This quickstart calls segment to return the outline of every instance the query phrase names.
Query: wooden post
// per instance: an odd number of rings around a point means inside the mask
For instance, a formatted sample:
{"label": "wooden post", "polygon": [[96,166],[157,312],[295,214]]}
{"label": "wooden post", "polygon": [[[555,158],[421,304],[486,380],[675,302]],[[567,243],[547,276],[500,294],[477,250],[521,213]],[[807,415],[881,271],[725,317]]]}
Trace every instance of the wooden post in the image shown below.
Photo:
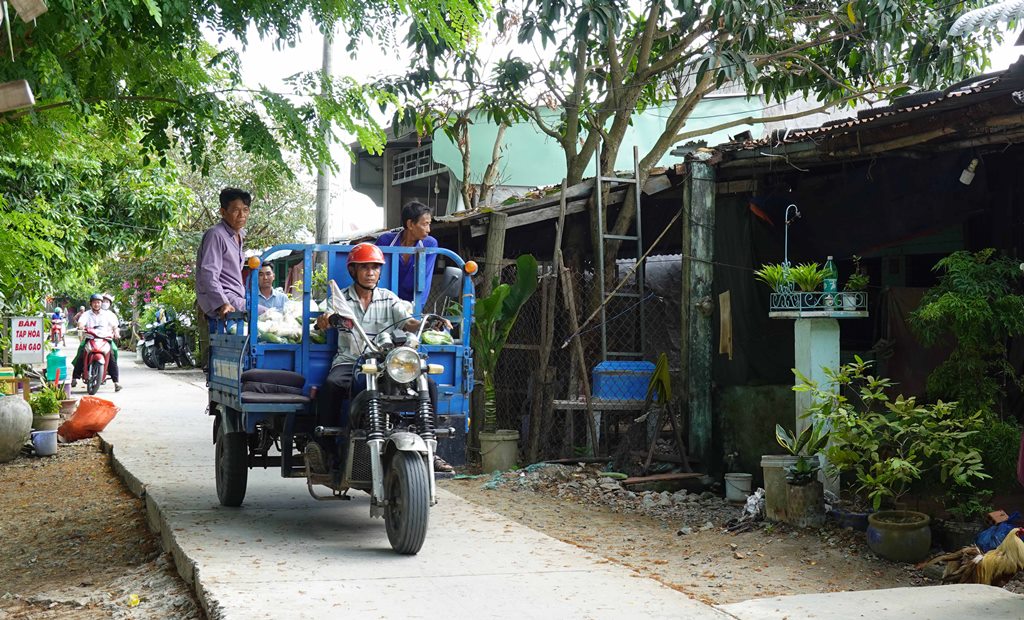
{"label": "wooden post", "polygon": [[530,434],[528,444],[527,456],[530,463],[537,462],[540,451],[540,439],[547,426],[547,419],[544,413],[549,409],[544,401],[548,392],[546,385],[549,380],[548,371],[553,342],[554,320],[554,309],[557,303],[557,274],[553,272],[541,279],[542,307],[538,368],[533,374],[533,391],[531,402]]}
{"label": "wooden post", "polygon": [[[572,354],[579,373],[579,377],[583,387],[585,402],[587,406],[587,419],[590,441],[595,457],[599,451],[597,430],[593,410],[591,388],[585,361],[585,356],[579,336],[572,337],[571,345],[573,349]],[[579,326],[577,310],[575,302],[575,288],[572,278],[566,269],[561,270],[562,291],[570,323],[569,328],[573,334],[579,331]],[[556,261],[561,265],[560,249]],[[573,420],[570,412],[569,423],[573,424]]]}
{"label": "wooden post", "polygon": [[[689,200],[685,206],[688,217],[684,225],[684,256],[688,257],[688,276],[684,281],[684,289],[689,289],[684,307],[689,347],[686,357],[690,422],[689,437],[690,450],[701,462],[704,470],[708,471],[711,454],[712,428],[712,413],[711,392],[713,348],[712,315],[714,304],[712,297],[714,244],[715,198],[715,169],[706,162],[690,162],[690,174],[687,184]],[[685,243],[687,235],[689,243]]]}
{"label": "wooden post", "polygon": [[485,297],[491,293],[493,279],[500,275],[503,262],[505,240],[508,216],[504,213],[492,212],[489,217],[489,223],[483,276],[483,280],[481,284],[479,297]]}
{"label": "wooden post", "polygon": [[534,385],[534,395],[528,455],[530,463],[538,461],[541,434],[547,425],[547,414],[550,410],[550,374],[548,370],[553,344],[555,309],[557,305],[557,293],[559,277],[562,268],[561,253],[562,236],[566,206],[566,180],[563,179],[560,197],[560,209],[553,254],[553,270],[549,285],[545,279],[546,288],[545,301],[542,316],[539,368]]}

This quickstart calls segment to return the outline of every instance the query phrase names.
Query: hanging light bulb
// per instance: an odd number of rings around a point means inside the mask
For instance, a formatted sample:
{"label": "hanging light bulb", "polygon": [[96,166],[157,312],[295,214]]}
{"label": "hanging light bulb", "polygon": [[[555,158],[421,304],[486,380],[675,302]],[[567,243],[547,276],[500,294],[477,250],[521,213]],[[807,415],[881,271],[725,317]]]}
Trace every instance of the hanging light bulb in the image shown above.
{"label": "hanging light bulb", "polygon": [[979,163],[979,159],[975,157],[971,159],[968,165],[962,172],[959,178],[959,182],[965,185],[970,185],[973,181],[975,177],[977,167]]}

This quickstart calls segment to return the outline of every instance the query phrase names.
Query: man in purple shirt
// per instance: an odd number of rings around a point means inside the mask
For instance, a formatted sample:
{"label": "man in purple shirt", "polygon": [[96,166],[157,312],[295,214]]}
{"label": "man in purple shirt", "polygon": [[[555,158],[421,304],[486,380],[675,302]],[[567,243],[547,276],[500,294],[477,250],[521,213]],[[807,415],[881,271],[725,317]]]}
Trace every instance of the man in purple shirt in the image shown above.
{"label": "man in purple shirt", "polygon": [[198,306],[207,317],[222,318],[230,312],[246,311],[245,290],[242,274],[244,230],[250,211],[251,195],[243,190],[228,187],[222,190],[219,195],[221,222],[206,231],[198,250],[196,270],[196,292]]}
{"label": "man in purple shirt", "polygon": [[[403,225],[401,229],[384,233],[376,240],[376,245],[384,247],[389,246],[422,247],[438,247],[438,241],[430,235],[432,220],[430,208],[417,201],[411,201],[402,208],[401,215]],[[399,274],[397,295],[402,299],[415,303],[414,295],[416,275],[416,255],[401,255],[391,259],[397,261]],[[429,296],[437,254],[428,254],[425,260],[425,279],[424,288],[416,295],[421,305],[425,305]]]}

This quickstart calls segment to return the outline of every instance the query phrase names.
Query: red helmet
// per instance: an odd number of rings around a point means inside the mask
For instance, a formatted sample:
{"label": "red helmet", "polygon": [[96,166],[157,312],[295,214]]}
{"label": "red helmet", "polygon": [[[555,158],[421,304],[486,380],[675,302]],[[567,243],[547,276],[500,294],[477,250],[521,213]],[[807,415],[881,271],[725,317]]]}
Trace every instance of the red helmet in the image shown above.
{"label": "red helmet", "polygon": [[347,256],[347,265],[366,263],[384,264],[385,262],[383,253],[379,247],[370,243],[365,242],[355,245]]}

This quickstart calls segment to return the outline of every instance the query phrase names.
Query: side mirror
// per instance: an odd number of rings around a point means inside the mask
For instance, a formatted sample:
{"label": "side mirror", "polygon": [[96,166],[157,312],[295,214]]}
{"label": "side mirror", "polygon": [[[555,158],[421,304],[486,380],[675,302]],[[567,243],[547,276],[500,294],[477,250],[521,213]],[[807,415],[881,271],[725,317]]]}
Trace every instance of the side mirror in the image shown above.
{"label": "side mirror", "polygon": [[460,268],[453,266],[447,266],[444,271],[443,282],[440,294],[442,298],[446,298],[458,300],[461,296],[463,272]]}

